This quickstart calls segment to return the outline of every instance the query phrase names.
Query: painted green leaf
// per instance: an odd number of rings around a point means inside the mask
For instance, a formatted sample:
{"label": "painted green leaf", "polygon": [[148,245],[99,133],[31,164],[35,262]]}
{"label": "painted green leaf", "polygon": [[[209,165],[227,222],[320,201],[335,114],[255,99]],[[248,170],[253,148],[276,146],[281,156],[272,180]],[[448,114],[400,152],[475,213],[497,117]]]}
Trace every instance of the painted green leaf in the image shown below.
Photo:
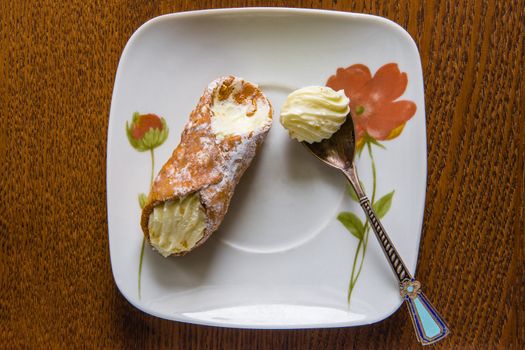
{"label": "painted green leaf", "polygon": [[351,199],[357,202],[358,202],[357,194],[356,193],[354,189],[351,185],[347,185],[347,192]]}
{"label": "painted green leaf", "polygon": [[360,219],[353,213],[349,212],[340,212],[337,218],[345,227],[350,233],[360,240],[363,238],[364,232],[364,226]]}
{"label": "painted green leaf", "polygon": [[[351,198],[352,199],[357,202],[359,202],[359,198],[358,198],[356,193],[352,185],[348,185],[347,188],[347,192]],[[364,192],[365,190],[365,188],[363,182],[360,181],[361,186],[363,190]]]}
{"label": "painted green leaf", "polygon": [[391,207],[392,201],[395,191],[391,191],[391,192],[385,195],[378,200],[373,204],[373,208],[376,214],[379,218],[383,218],[387,213]]}
{"label": "painted green leaf", "polygon": [[143,193],[141,193],[138,195],[138,199],[139,203],[141,209],[143,209],[146,203],[147,199],[147,195]]}

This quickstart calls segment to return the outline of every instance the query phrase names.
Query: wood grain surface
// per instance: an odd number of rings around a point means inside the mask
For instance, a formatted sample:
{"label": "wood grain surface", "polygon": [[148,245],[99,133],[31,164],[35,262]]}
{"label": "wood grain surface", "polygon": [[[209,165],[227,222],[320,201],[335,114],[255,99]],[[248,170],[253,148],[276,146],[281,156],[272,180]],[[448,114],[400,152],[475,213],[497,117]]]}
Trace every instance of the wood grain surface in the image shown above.
{"label": "wood grain surface", "polygon": [[0,1],[0,204],[1,259],[0,348],[165,348],[188,349],[385,349],[418,348],[405,308],[376,325],[352,328],[281,331],[238,330],[189,325],[157,319],[134,308],[122,297],[113,281],[108,248],[105,179],[106,131],[115,73],[122,49],[134,30],[150,18],[166,13],[218,7],[255,6],[279,6],[320,8],[369,13],[387,17],[407,29],[419,46],[425,79],[428,144],[428,183],[424,227],[417,273],[453,331],[437,348],[484,348],[521,349],[525,348],[524,213],[524,109],[525,1],[259,1],[79,1]]}

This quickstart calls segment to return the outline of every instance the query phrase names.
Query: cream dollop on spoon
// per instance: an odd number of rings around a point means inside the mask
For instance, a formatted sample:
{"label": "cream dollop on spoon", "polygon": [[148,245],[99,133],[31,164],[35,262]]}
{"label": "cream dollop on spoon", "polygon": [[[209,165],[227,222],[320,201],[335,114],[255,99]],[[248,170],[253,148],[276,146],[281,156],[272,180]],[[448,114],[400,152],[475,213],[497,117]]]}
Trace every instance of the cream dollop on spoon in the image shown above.
{"label": "cream dollop on spoon", "polygon": [[290,137],[302,142],[313,143],[329,138],[339,129],[346,119],[349,112],[349,100],[345,95],[343,90],[335,91],[329,87],[317,86],[310,86],[293,91],[287,98],[281,110],[280,117],[281,124],[288,130]]}

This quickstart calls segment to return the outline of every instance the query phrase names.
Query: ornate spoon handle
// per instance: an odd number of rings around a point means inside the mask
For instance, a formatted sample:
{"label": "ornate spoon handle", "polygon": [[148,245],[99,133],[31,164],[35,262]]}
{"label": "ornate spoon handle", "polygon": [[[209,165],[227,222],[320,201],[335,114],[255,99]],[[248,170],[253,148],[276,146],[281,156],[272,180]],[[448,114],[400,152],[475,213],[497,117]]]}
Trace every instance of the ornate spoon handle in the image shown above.
{"label": "ornate spoon handle", "polygon": [[377,217],[367,197],[360,198],[360,203],[367,216],[372,227],[390,264],[400,283],[400,293],[407,305],[414,327],[418,340],[424,345],[432,344],[444,338],[449,332],[448,327],[421,290],[421,284],[412,277]]}
{"label": "ornate spoon handle", "polygon": [[345,174],[354,188],[359,198],[359,202],[365,213],[388,261],[391,267],[398,279],[400,284],[400,293],[404,300],[408,308],[418,340],[423,345],[431,344],[440,340],[447,336],[449,332],[449,328],[421,290],[421,284],[416,280],[411,275],[375,213],[369,200],[360,186],[354,166]]}
{"label": "ornate spoon handle", "polygon": [[359,201],[375,233],[377,238],[381,244],[381,248],[389,261],[390,265],[398,279],[399,283],[400,283],[407,279],[413,279],[412,275],[409,272],[396,249],[387,234],[375,213],[368,198],[364,196],[359,199]]}

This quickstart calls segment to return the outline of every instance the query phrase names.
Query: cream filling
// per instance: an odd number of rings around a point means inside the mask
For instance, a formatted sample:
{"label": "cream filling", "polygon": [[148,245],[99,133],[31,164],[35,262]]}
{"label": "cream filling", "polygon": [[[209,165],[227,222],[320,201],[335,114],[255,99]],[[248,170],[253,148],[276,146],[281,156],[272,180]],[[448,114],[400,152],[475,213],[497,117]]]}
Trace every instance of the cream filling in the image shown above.
{"label": "cream filling", "polygon": [[203,236],[206,225],[206,215],[197,193],[195,193],[185,197],[167,201],[155,207],[150,215],[148,226],[150,243],[157,250],[166,257],[172,254],[191,250]]}
{"label": "cream filling", "polygon": [[317,86],[310,86],[292,92],[287,98],[282,108],[280,118],[281,123],[288,131],[291,137],[301,142],[305,141],[309,143],[320,142],[321,140],[330,138],[341,126],[344,122],[349,112],[349,100],[345,95],[343,90],[335,91],[329,87]]}
{"label": "cream filling", "polygon": [[270,109],[269,105],[265,100],[260,98],[256,100],[257,108],[252,115],[248,115],[252,110],[251,100],[240,104],[234,100],[235,91],[227,98],[221,101],[216,95],[211,109],[214,115],[211,120],[212,130],[220,140],[225,137],[237,135],[241,136],[252,132],[256,132],[268,124],[270,119],[269,115]]}

